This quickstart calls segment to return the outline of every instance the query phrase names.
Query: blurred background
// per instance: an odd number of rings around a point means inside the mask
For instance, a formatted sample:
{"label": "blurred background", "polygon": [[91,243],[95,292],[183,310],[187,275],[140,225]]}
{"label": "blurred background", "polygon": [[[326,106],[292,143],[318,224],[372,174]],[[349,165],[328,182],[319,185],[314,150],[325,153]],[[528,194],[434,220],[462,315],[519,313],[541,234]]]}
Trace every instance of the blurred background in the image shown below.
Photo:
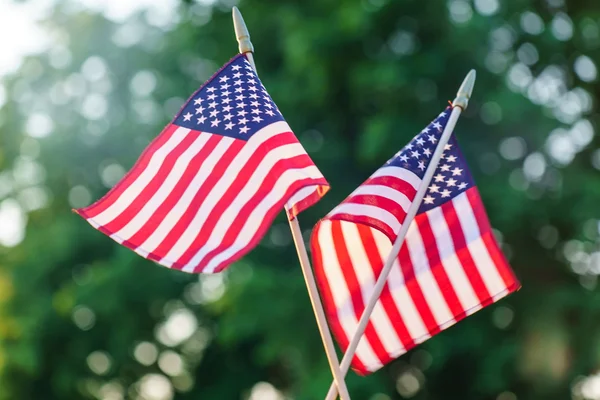
{"label": "blurred background", "polygon": [[477,400],[600,399],[600,245],[600,141],[597,137],[600,45],[600,5],[584,0],[293,0],[0,0],[0,400],[103,399],[171,400],[176,399],[310,400],[324,398],[331,378],[285,218],[281,214],[259,247],[224,273],[210,276],[191,275],[163,268],[116,244],[70,211],[98,199],[117,182],[196,88],[238,51],[231,20],[231,6],[239,5],[251,33],[260,77],[295,132],[334,189],[300,217],[307,239],[314,224],[428,123],[452,100],[467,71],[474,67],[478,74],[473,98],[456,131],[504,251],[523,284],[522,290],[458,323],[368,378],[349,372],[348,383],[354,399]]}

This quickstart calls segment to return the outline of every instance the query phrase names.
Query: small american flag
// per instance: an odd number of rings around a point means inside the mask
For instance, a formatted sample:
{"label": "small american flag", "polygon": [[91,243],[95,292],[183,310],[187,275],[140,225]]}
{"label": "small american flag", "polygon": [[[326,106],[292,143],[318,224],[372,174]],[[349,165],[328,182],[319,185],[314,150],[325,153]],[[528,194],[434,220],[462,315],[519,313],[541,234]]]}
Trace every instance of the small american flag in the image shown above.
{"label": "small american flag", "polygon": [[[400,252],[352,361],[352,368],[362,375],[375,371],[415,346],[478,310],[519,289],[520,285],[507,263],[496,242],[477,189],[454,136],[447,145],[418,212],[408,231]],[[312,255],[318,283],[324,302],[329,323],[343,350],[347,348],[385,262],[422,180],[450,114],[448,108],[398,153],[316,225],[311,240]]]}
{"label": "small american flag", "polygon": [[198,90],[187,102],[176,117],[146,149],[130,172],[104,197],[93,205],[76,211],[93,226],[118,242],[145,257],[167,267],[195,273],[209,273],[221,271],[258,244],[278,212],[286,206],[292,219],[319,200],[329,188],[328,183],[314,164],[285,121],[244,55],[238,55],[231,60]]}

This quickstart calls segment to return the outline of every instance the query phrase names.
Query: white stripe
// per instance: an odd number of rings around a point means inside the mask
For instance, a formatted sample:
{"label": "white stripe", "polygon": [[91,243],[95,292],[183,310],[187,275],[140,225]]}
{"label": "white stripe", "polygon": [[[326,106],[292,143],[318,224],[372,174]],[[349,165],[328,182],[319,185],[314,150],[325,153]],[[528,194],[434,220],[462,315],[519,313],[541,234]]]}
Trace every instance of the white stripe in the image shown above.
{"label": "white stripe", "polygon": [[489,292],[492,296],[507,289],[482,239],[477,222],[466,193],[464,192],[452,200],[459,220],[466,239],[467,247]]}
{"label": "white stripe", "polygon": [[467,276],[465,271],[456,254],[452,237],[441,207],[436,207],[426,212],[431,228],[435,238],[441,261],[464,311],[466,311],[478,306],[480,302]]}
{"label": "white stripe", "polygon": [[[289,187],[301,177],[316,179],[323,177],[315,165],[299,169],[288,169],[280,176],[271,190],[250,213],[233,244],[216,255],[206,266],[204,272],[209,273],[213,272],[220,263],[228,259],[242,249],[246,247],[255,236],[257,231],[269,210],[276,204],[281,201]],[[234,219],[239,215],[239,211],[254,195],[258,187],[254,182],[254,174],[246,187],[251,188],[247,194],[242,192],[222,215],[215,227],[215,232],[226,231],[231,225]],[[185,271],[192,271],[209,252],[217,248],[222,243],[217,243],[218,237],[213,233],[207,242],[208,244],[201,249],[183,269]],[[303,149],[299,143],[296,145]]]}
{"label": "white stripe", "polygon": [[405,241],[413,267],[416,278],[432,313],[439,327],[449,322],[448,321],[453,320],[453,316],[445,300],[430,268],[428,257],[417,224],[413,221],[408,230]]}
{"label": "white stripe", "polygon": [[[188,170],[190,161],[200,152],[210,138],[210,134],[200,134],[197,138],[182,154],[176,161],[168,175],[161,185],[139,212],[121,229],[112,236],[116,236],[121,240],[128,240],[140,230],[153,215],[157,209],[165,200],[182,177]],[[191,172],[195,175],[196,171]]]}
{"label": "white stripe", "polygon": [[[395,304],[412,339],[417,343],[421,343],[430,337],[429,333],[423,321],[407,288],[398,258],[396,259],[388,277],[388,285]],[[373,235],[381,258],[385,263],[392,248],[392,244],[386,236],[378,230],[372,229]]]}
{"label": "white stripe", "polygon": [[[321,250],[322,262],[326,280],[331,292],[340,324],[345,333],[349,341],[357,330],[358,322],[354,312],[352,302],[348,290],[345,279],[338,261],[332,236],[332,225],[334,222],[325,220],[320,223],[317,229],[318,246]],[[367,340],[364,334],[357,347],[356,355],[364,365],[375,365],[380,364],[379,360]]]}
{"label": "white stripe", "polygon": [[223,137],[216,146],[203,163],[181,197],[155,230],[142,244],[139,248],[148,253],[153,252],[168,235],[187,210],[200,188],[212,171],[214,167],[229,147],[231,146],[235,139],[228,137]]}
{"label": "white stripe", "polygon": [[378,169],[375,173],[371,175],[369,179],[374,179],[372,178],[391,176],[407,182],[416,190],[420,187],[421,180],[418,176],[411,171],[407,169],[395,166],[385,166]]}
{"label": "white stripe", "polygon": [[190,129],[179,127],[175,131],[171,137],[154,153],[145,169],[131,185],[127,187],[115,202],[105,210],[93,218],[94,222],[100,226],[108,224],[122,213],[137,197],[142,191],[152,180],[159,170],[165,159],[171,152],[186,136]]}
{"label": "white stripe", "polygon": [[379,185],[363,184],[356,189],[351,195],[350,197],[358,195],[372,195],[384,197],[396,203],[406,212],[407,212],[412,202],[405,194],[388,186]]}
{"label": "white stripe", "polygon": [[[187,210],[194,197],[198,195],[198,190],[212,172],[214,167],[222,157],[225,152],[236,139],[228,137],[222,137],[219,143],[207,158],[186,190],[177,203],[169,212],[160,225],[140,247],[147,252],[153,252],[171,231],[176,224]],[[258,131],[243,147],[230,163],[219,182],[228,186],[227,182],[231,182],[238,176],[240,165],[244,165],[260,145],[265,141],[274,136],[286,131],[287,123],[274,123]],[[203,203],[210,202],[214,203],[219,199],[222,192],[222,188],[214,186],[205,195],[206,199]]]}
{"label": "white stripe", "polygon": [[376,206],[364,204],[352,203],[342,203],[326,216],[330,219],[338,214],[347,214],[357,216],[364,216],[378,220],[385,224],[396,234],[400,229],[401,225],[397,218],[391,213],[386,210]]}
{"label": "white stripe", "polygon": [[[300,143],[293,143],[275,148],[265,155],[249,179],[242,183],[243,188],[237,192],[234,201],[229,204],[211,231],[210,236],[201,250],[193,259],[201,260],[206,254],[203,250],[209,251],[220,245],[229,227],[239,213],[240,208],[255,194],[264,180],[278,161],[298,155],[303,154],[304,150]],[[205,200],[196,213],[192,221],[175,244],[163,258],[162,262],[171,264],[177,261],[188,249],[194,242],[205,222],[210,216],[214,208],[234,182],[238,175],[243,173],[244,164],[233,161],[231,165],[236,166],[235,171],[229,168],[223,176],[205,196]]]}
{"label": "white stripe", "polygon": [[[361,292],[363,304],[367,304],[372,295],[376,278],[373,269],[366,252],[356,224],[340,221],[344,242],[348,251],[352,267],[356,275]],[[377,301],[370,318],[372,324],[385,349],[388,354],[395,354],[405,351],[389,317],[385,310],[381,301]]]}
{"label": "white stripe", "polygon": [[310,185],[312,186],[305,187],[293,194],[291,198],[287,201],[286,206],[288,210],[292,209],[299,203],[310,196],[319,189],[317,185]]}

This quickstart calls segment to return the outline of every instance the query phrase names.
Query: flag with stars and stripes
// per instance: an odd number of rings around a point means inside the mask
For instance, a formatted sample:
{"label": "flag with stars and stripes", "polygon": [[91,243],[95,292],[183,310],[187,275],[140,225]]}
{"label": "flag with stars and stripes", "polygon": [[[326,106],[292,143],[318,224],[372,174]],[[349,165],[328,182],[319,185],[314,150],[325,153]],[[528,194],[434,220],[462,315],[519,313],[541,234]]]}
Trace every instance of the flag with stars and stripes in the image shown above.
{"label": "flag with stars and stripes", "polygon": [[[360,375],[373,372],[417,345],[476,311],[519,289],[519,284],[496,242],[478,191],[455,138],[451,136],[415,218],[410,226],[400,251],[352,361],[352,366]],[[346,349],[358,326],[358,322],[373,291],[376,282],[422,180],[450,114],[450,108],[443,113],[317,224],[312,234],[311,245],[315,272],[330,326],[342,348]]]}
{"label": "flag with stars and stripes", "polygon": [[219,272],[256,246],[277,214],[286,206],[292,219],[318,201],[328,189],[328,184],[291,130],[244,55],[238,55],[228,62],[189,99],[174,119],[146,149],[132,169],[108,194],[91,206],[76,211],[94,227],[140,255],[167,267],[195,273]]}

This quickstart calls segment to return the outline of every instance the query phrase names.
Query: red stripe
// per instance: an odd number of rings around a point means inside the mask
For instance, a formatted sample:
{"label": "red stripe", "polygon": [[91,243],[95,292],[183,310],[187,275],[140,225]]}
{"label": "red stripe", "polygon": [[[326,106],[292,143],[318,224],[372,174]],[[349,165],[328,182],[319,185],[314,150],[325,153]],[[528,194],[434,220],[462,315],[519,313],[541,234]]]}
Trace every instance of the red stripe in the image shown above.
{"label": "red stripe", "polygon": [[411,202],[414,198],[417,190],[409,183],[403,179],[392,176],[378,176],[380,177],[371,178],[367,179],[361,186],[366,185],[380,185],[389,187],[398,191],[406,195]]}
{"label": "red stripe", "polygon": [[432,230],[428,217],[426,213],[422,213],[415,218],[415,222],[421,235],[423,243],[427,256],[427,262],[441,292],[449,308],[454,316],[464,314],[464,309],[458,297],[442,263],[439,253],[437,240]]}
{"label": "red stripe", "polygon": [[374,229],[378,230],[388,237],[389,240],[393,242],[397,236],[397,232],[388,225],[381,220],[376,218],[369,217],[364,215],[359,215],[344,213],[337,213],[332,215],[327,218],[329,220],[339,220],[348,222],[356,224],[360,224],[368,226]]}
{"label": "red stripe", "polygon": [[[293,185],[289,187],[281,199],[270,208],[262,219],[262,221],[249,243],[230,257],[217,265],[214,271],[215,273],[220,272],[224,269],[231,263],[239,259],[251,249],[256,246],[265,235],[276,216],[284,207],[285,202],[299,190],[309,184],[321,183],[325,179],[316,180],[312,178],[308,178],[303,180],[295,181]],[[195,272],[199,272],[197,269]]]}
{"label": "red stripe", "polygon": [[353,204],[368,205],[376,207],[389,212],[397,219],[400,224],[403,222],[406,216],[406,211],[395,201],[386,197],[379,195],[371,195],[362,194],[358,195],[354,195],[343,203],[346,204]]}
{"label": "red stripe", "polygon": [[[397,335],[402,343],[404,348],[408,349],[416,345],[404,322],[400,311],[393,298],[388,282],[384,287],[380,297],[381,303],[392,324]],[[368,259],[376,279],[378,279],[380,275],[384,265],[375,240],[372,229],[363,225],[357,225],[358,230]]]}
{"label": "red stripe", "polygon": [[154,211],[146,223],[130,239],[125,241],[123,244],[135,249],[144,243],[155,231],[184,194],[200,169],[206,160],[216,147],[222,141],[222,136],[209,134],[209,138],[203,147],[190,161],[184,173],[160,206]]}
{"label": "red stripe", "polygon": [[[323,221],[319,221],[312,231],[310,243],[316,281],[323,303],[327,318],[328,323],[333,333],[341,348],[345,350],[349,345],[349,339],[344,330],[338,317],[337,309],[331,289],[324,270],[322,253],[318,237]],[[365,374],[369,372],[358,356],[357,354],[352,361],[352,366],[357,370]]]}
{"label": "red stripe", "polygon": [[179,126],[172,124],[168,124],[163,130],[152,142],[141,155],[130,171],[102,198],[93,204],[85,208],[76,211],[86,219],[93,218],[101,213],[111,206],[130,185],[138,178],[148,165],[152,157],[172,136],[175,131]]}
{"label": "red stripe", "polygon": [[399,262],[404,278],[406,287],[421,318],[430,335],[433,336],[441,331],[431,311],[416,277],[408,247],[404,242],[399,253]]}
{"label": "red stripe", "polygon": [[166,157],[156,173],[147,184],[140,192],[138,196],[130,202],[127,206],[115,219],[104,225],[107,230],[113,232],[117,232],[129,223],[141,210],[148,202],[159,190],[172,170],[175,164],[185,151],[191,146],[201,133],[196,131],[190,131],[183,139]]}
{"label": "red stripe", "polygon": [[[202,225],[193,242],[177,260],[169,260],[180,266],[186,265],[193,257],[210,236],[221,216],[232,203],[268,153],[270,151],[286,144],[297,143],[297,139],[291,134],[280,134],[272,137],[263,142],[251,155],[241,170],[208,214],[206,220],[202,221]],[[155,251],[160,255],[166,255],[187,228],[202,205],[207,194],[220,180],[234,157],[223,156],[205,183],[205,188],[200,189],[186,212],[179,222],[183,229],[165,239],[160,247],[166,249],[161,252]]]}
{"label": "red stripe", "polygon": [[[312,161],[306,153],[289,159],[282,159],[277,161],[265,177],[256,191],[236,212],[234,220],[230,223],[228,228],[218,246],[212,250],[208,252],[195,268],[197,270],[204,270],[213,258],[233,245],[244,227],[247,223],[250,216],[257,207],[271,191],[283,174],[291,167],[295,169],[301,169],[313,165]],[[210,214],[207,220],[207,225],[213,226],[217,226],[221,217],[235,199],[235,196],[228,203],[226,208],[222,210],[216,210]],[[198,238],[190,248],[194,250],[191,257],[186,263],[190,261],[200,248],[205,247],[211,235],[199,235]],[[235,191],[235,195],[239,194],[247,184],[249,177],[243,181],[238,181],[239,186],[231,186],[232,191]],[[284,194],[274,204],[279,204],[281,200],[289,198],[287,195],[290,188],[288,188]],[[310,177],[307,182],[313,181]],[[277,209],[275,214],[282,210]],[[263,218],[262,223],[266,220]]]}
{"label": "red stripe", "polygon": [[292,205],[289,208],[289,217],[291,221],[302,212],[313,205],[317,202],[329,191],[330,187],[323,177],[323,179],[319,181],[324,181],[324,183],[315,186],[314,192],[313,192],[308,196]]}
{"label": "red stripe", "polygon": [[479,194],[476,188],[472,188],[465,192],[466,194],[478,224],[481,235],[487,249],[499,273],[503,280],[505,285],[510,291],[515,291],[521,286],[509,265],[504,255],[499,248],[494,236],[481,199]]}
{"label": "red stripe", "polygon": [[451,235],[454,244],[455,252],[475,293],[482,305],[490,298],[490,294],[484,282],[467,246],[465,236],[452,201],[448,201],[441,206],[442,211]]}
{"label": "red stripe", "polygon": [[[349,291],[356,319],[359,321],[365,309],[365,307],[362,296],[361,288],[356,275],[355,270],[346,246],[346,243],[341,226],[341,222],[337,221],[332,221],[332,236],[334,247],[342,274],[343,274],[345,283]],[[375,328],[370,319],[363,335],[363,339],[367,340],[374,352],[379,361],[386,360],[389,356],[379,337]]]}

